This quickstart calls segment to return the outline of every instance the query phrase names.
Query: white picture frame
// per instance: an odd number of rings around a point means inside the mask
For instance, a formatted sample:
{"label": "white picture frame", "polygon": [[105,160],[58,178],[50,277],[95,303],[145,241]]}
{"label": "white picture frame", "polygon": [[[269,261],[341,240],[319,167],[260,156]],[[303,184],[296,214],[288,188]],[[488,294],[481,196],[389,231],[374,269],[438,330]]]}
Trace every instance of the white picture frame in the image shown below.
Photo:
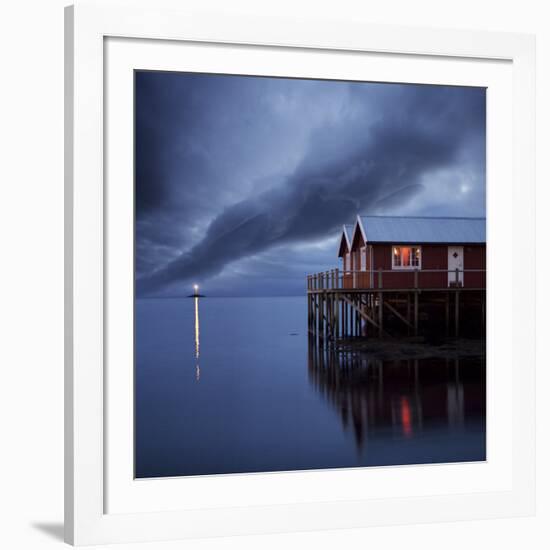
{"label": "white picture frame", "polygon": [[[196,2],[135,2],[131,4],[82,2],[66,9],[66,96],[65,201],[66,242],[65,541],[76,545],[276,532],[524,515],[534,513],[534,372],[535,303],[534,284],[535,244],[534,215],[534,39],[527,35],[367,26],[352,21],[300,20],[209,13]],[[406,468],[377,468],[317,472],[197,478],[184,487],[179,479],[137,482],[130,477],[128,459],[132,434],[126,431],[131,413],[132,381],[128,370],[107,371],[107,353],[120,353],[121,363],[129,363],[121,348],[113,351],[110,330],[128,331],[132,294],[107,291],[117,284],[130,287],[128,267],[134,258],[128,246],[128,223],[112,223],[112,211],[127,213],[134,200],[124,185],[115,188],[108,183],[111,170],[120,170],[120,181],[128,182],[129,147],[124,147],[128,111],[107,109],[107,101],[121,101],[127,93],[123,76],[131,68],[177,68],[182,61],[181,48],[192,48],[194,67],[224,66],[223,50],[240,51],[233,62],[245,64],[253,72],[272,62],[266,74],[345,77],[344,71],[372,70],[373,79],[487,85],[495,90],[488,116],[488,340],[494,344],[488,381],[493,416],[488,416],[488,437],[496,437],[486,466],[452,465]],[[305,75],[304,60],[310,55],[323,56],[322,67],[308,63],[311,72]],[[491,269],[503,261],[508,267],[491,286]],[[440,63],[453,63],[455,74],[432,67]],[[363,496],[362,488],[367,480],[371,491]],[[510,256],[521,254],[521,262],[510,262]],[[498,179],[503,185],[497,190],[490,182]],[[342,69],[335,58],[349,60]],[[113,159],[110,146],[122,155]],[[109,43],[123,46],[109,51]]]}

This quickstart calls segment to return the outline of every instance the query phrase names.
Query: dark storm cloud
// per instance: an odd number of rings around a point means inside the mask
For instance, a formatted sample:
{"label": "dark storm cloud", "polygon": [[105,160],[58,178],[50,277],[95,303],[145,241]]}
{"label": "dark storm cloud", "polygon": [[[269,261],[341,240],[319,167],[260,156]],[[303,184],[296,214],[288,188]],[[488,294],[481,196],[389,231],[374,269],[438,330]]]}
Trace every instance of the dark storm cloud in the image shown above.
{"label": "dark storm cloud", "polygon": [[[445,207],[446,212],[468,214],[473,204],[484,210],[485,120],[485,95],[483,89],[324,82],[215,76],[142,74],[136,80],[136,227],[139,294],[156,293],[173,285],[211,278],[223,286],[224,268],[276,249],[280,251],[279,273],[284,271],[285,257],[293,246],[326,240],[359,213],[378,212],[394,213],[415,203],[414,211],[430,212],[430,208],[441,208],[446,196],[456,202]],[[439,181],[454,190],[452,197],[444,191],[438,199]]]}

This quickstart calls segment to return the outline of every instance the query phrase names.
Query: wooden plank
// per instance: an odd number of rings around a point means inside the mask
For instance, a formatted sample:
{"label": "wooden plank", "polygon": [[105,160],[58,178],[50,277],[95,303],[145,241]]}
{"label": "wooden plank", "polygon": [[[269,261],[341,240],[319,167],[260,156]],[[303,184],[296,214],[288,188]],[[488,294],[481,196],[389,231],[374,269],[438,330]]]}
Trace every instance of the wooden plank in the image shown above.
{"label": "wooden plank", "polygon": [[[409,293],[413,293],[417,290],[410,288],[385,288],[381,289],[376,289],[375,292],[392,293],[400,293],[404,294]],[[356,289],[335,289],[331,292],[338,292],[342,294],[346,293],[349,294],[358,294],[368,292],[372,292],[372,290],[367,288],[362,289],[358,288]],[[449,287],[440,287],[438,288],[423,288],[418,290],[422,292],[443,293],[449,290]],[[483,292],[487,289],[484,288],[469,288],[459,287],[462,293]],[[326,290],[312,290],[311,293],[316,294],[326,292]],[[454,287],[450,288],[454,290]]]}
{"label": "wooden plank", "polygon": [[406,324],[410,327],[412,328],[412,324],[393,306],[386,300],[384,304],[389,310]]}
{"label": "wooden plank", "polygon": [[352,309],[353,309],[362,317],[368,322],[369,322],[378,329],[378,324],[367,314],[363,311],[362,310],[358,310],[354,302],[349,299],[350,298],[344,297],[343,296],[343,300],[350,305]]}

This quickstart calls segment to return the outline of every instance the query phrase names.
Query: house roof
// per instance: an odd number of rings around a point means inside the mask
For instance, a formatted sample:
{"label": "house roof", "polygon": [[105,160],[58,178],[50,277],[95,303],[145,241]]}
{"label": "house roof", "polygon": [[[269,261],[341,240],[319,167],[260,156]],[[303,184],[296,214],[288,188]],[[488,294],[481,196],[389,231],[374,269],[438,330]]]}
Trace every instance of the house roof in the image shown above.
{"label": "house roof", "polygon": [[348,248],[351,249],[351,245],[353,233],[354,226],[349,224],[344,224],[342,227],[342,233],[341,238],[339,242],[339,256],[343,255],[342,248],[344,238]]}
{"label": "house roof", "polygon": [[417,217],[395,216],[363,216],[359,215],[357,221],[366,242],[409,243],[477,243],[481,244],[486,242],[486,218],[458,217]]}
{"label": "house roof", "polygon": [[351,248],[351,242],[353,235],[353,233],[354,225],[350,224],[344,224],[343,227],[343,234],[344,234],[348,244]]}

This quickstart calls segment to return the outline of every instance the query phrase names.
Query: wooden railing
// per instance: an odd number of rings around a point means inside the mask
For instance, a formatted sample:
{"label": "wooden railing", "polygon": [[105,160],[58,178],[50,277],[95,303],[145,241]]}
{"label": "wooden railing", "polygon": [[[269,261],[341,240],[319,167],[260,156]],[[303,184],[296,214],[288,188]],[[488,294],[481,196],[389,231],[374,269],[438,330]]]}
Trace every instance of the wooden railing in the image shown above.
{"label": "wooden railing", "polygon": [[[480,269],[447,270],[441,269],[414,269],[372,270],[368,271],[331,269],[327,271],[307,276],[307,289],[312,291],[319,290],[352,289],[419,289],[432,288],[437,289],[442,288],[485,288],[486,282],[486,269]],[[454,274],[450,279],[449,274]]]}

